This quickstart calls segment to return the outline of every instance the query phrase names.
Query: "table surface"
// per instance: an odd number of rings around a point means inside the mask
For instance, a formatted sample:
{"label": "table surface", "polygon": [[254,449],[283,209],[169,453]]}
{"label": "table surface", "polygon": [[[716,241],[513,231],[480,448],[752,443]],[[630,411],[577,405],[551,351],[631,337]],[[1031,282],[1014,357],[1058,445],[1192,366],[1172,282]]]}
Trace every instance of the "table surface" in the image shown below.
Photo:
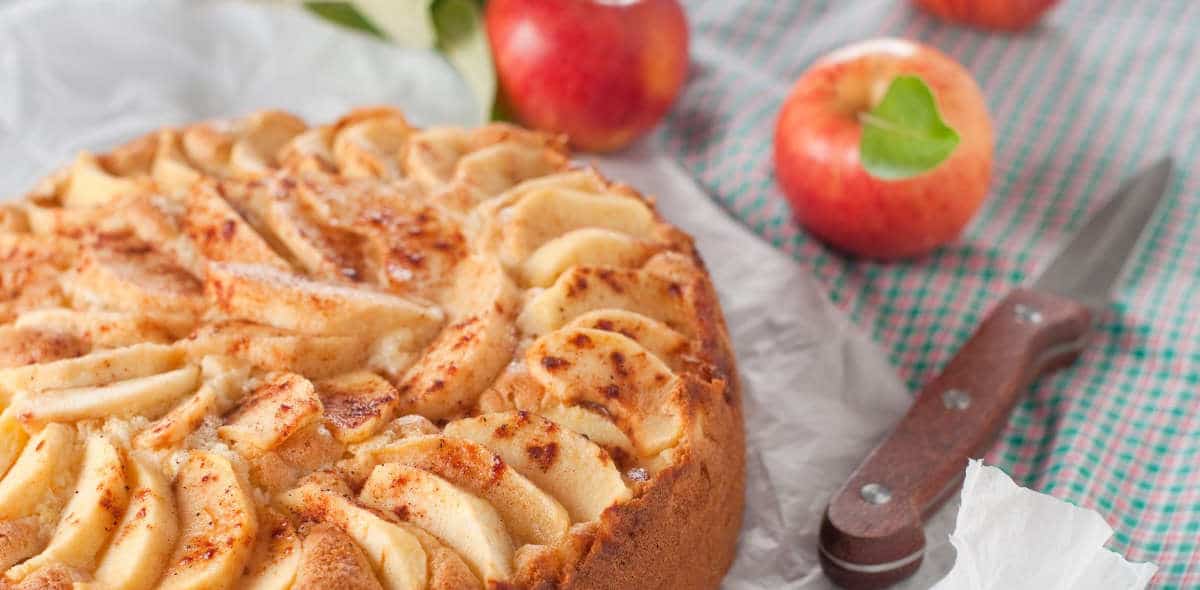
{"label": "table surface", "polygon": [[[1062,2],[1039,27],[1018,35],[995,34],[944,24],[919,12],[902,0],[772,1],[694,0],[687,2],[693,33],[693,67],[689,84],[661,133],[665,144],[712,195],[760,235],[813,270],[836,303],[889,351],[892,363],[913,390],[936,373],[964,341],[989,307],[1007,290],[1031,279],[1040,265],[1127,176],[1163,154],[1173,154],[1179,167],[1165,204],[1154,220],[1110,311],[1100,319],[1096,337],[1076,366],[1037,383],[1023,400],[987,461],[1003,467],[1020,483],[1099,511],[1116,530],[1111,546],[1133,560],[1152,560],[1161,567],[1153,587],[1171,589],[1200,587],[1200,467],[1200,419],[1195,411],[1200,372],[1200,314],[1194,294],[1200,286],[1200,177],[1193,170],[1200,157],[1200,3],[1193,0],[1078,0]],[[983,210],[958,242],[917,261],[886,265],[852,261],[831,252],[797,229],[774,181],[770,151],[775,115],[791,84],[815,58],[841,45],[875,35],[920,39],[955,57],[973,73],[987,96],[997,133],[995,177]]]}

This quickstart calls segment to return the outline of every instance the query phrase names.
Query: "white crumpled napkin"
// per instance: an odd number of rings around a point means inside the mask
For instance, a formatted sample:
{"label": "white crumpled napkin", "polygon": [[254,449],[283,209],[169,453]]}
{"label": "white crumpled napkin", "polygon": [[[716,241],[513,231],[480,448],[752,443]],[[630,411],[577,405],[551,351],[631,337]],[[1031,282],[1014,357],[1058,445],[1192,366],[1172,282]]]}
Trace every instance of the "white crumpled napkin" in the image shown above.
{"label": "white crumpled napkin", "polygon": [[1113,531],[1098,513],[1018,486],[1000,469],[972,460],[966,470],[956,528],[950,539],[959,556],[951,572],[933,590],[1004,590],[1014,588],[1048,590],[1088,590],[1104,588],[1143,589],[1157,570],[1155,565],[1147,563],[1131,564],[1118,554],[1104,548]]}
{"label": "white crumpled napkin", "polygon": [[[283,107],[316,121],[327,120],[355,105],[378,103],[398,104],[416,124],[477,124],[478,111],[464,85],[444,59],[429,51],[399,49],[327,25],[290,6],[178,0],[0,0],[0,162],[0,196],[17,196],[80,149],[102,149],[157,127],[203,118],[238,115],[262,107]],[[910,399],[881,354],[830,304],[808,272],[726,216],[680,169],[648,142],[622,155],[597,160],[604,171],[655,196],[667,217],[695,236],[719,290],[740,362],[748,425],[747,506],[739,556],[724,586],[735,590],[829,588],[816,559],[816,534],[826,499],[906,407]],[[929,550],[922,571],[899,588],[928,588],[948,570],[955,556],[946,539],[955,511],[954,501],[928,526]],[[992,522],[991,511],[971,519]]]}

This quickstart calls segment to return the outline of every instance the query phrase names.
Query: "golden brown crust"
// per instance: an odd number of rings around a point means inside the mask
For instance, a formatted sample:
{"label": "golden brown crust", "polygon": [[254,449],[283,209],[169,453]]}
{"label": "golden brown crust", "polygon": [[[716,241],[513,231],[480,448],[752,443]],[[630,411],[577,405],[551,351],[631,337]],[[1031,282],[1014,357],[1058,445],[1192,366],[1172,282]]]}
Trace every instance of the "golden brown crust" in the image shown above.
{"label": "golden brown crust", "polygon": [[15,367],[80,356],[89,350],[86,343],[73,335],[40,330],[35,328],[15,328],[0,344],[0,367]]}
{"label": "golden brown crust", "polygon": [[6,570],[10,567],[36,554],[41,548],[41,535],[35,519],[27,518],[18,520],[0,522],[0,570]]}
{"label": "golden brown crust", "polygon": [[[0,208],[0,288],[0,410],[11,403],[23,412],[0,415],[0,474],[14,461],[10,486],[0,477],[0,502],[19,485],[51,490],[20,515],[38,514],[31,521],[0,522],[0,566],[42,551],[46,538],[83,539],[89,535],[54,530],[69,483],[16,458],[31,435],[58,416],[80,416],[77,448],[104,431],[121,456],[163,480],[156,519],[178,519],[182,539],[157,538],[167,554],[200,548],[162,570],[128,571],[109,563],[106,575],[183,588],[233,586],[241,576],[294,581],[293,587],[396,588],[400,579],[441,590],[492,588],[716,588],[732,561],[743,503],[744,437],[736,363],[714,288],[690,237],[664,221],[651,200],[588,169],[571,168],[564,140],[498,123],[476,130],[413,128],[395,108],[373,107],[353,111],[332,124],[311,129],[287,112],[265,111],[234,121],[205,123],[149,134],[105,155],[82,154],[71,167],[43,182],[23,205]],[[271,556],[256,516],[278,512],[292,531],[288,553]],[[22,582],[57,587],[91,572],[64,568],[47,555]],[[137,559],[156,539],[151,531],[124,530],[109,541],[119,559]],[[27,522],[36,543],[4,541]]]}
{"label": "golden brown crust", "polygon": [[60,565],[54,565],[39,570],[13,586],[13,590],[71,590],[75,581],[80,578],[68,568]]}
{"label": "golden brown crust", "polygon": [[403,525],[406,530],[415,536],[425,551],[427,556],[428,578],[428,590],[469,590],[481,587],[478,579],[458,554],[448,548],[437,538],[414,526]]}
{"label": "golden brown crust", "polygon": [[322,590],[330,588],[349,590],[382,590],[382,587],[371,571],[371,567],[361,549],[343,532],[331,524],[321,523],[310,528],[302,542],[300,561],[292,590]]}

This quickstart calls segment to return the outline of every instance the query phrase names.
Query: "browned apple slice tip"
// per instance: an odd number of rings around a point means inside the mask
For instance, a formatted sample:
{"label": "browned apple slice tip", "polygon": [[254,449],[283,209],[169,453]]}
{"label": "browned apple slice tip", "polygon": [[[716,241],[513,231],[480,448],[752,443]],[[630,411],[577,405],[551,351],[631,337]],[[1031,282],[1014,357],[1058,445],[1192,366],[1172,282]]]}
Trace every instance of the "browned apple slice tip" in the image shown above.
{"label": "browned apple slice tip", "polygon": [[675,444],[682,435],[684,426],[684,408],[680,396],[682,381],[662,361],[633,340],[619,333],[585,328],[565,328],[545,335],[527,349],[525,357],[529,373],[550,392],[565,404],[587,403],[604,408],[627,433],[641,456],[652,456]]}
{"label": "browned apple slice tip", "polygon": [[608,506],[630,499],[631,493],[608,453],[582,435],[568,430],[541,416],[519,411],[488,414],[451,422],[443,429],[446,435],[475,441],[496,453],[510,466],[557,500],[566,508],[573,522],[584,522],[597,519]]}
{"label": "browned apple slice tip", "polygon": [[300,375],[293,373],[276,373],[250,395],[218,431],[222,438],[238,443],[250,445],[258,450],[265,451],[277,448],[292,435],[322,418],[323,406],[312,382]]}
{"label": "browned apple slice tip", "polygon": [[411,523],[430,532],[456,550],[486,585],[506,582],[512,575],[512,542],[499,515],[491,505],[470,493],[429,472],[398,463],[389,463],[375,467],[358,497],[365,505],[397,516],[400,520]]}
{"label": "browned apple slice tip", "polygon": [[286,587],[292,590],[323,590],[329,588],[337,588],[341,590],[383,590],[383,586],[377,580],[369,562],[362,551],[349,536],[332,524],[322,523],[310,527],[297,554],[298,566],[295,572],[294,583]]}
{"label": "browned apple slice tip", "polygon": [[315,385],[324,408],[324,423],[335,438],[344,443],[360,442],[368,438],[393,419],[399,403],[399,395],[395,387],[378,375],[369,371],[357,371],[318,381]]}
{"label": "browned apple slice tip", "polygon": [[306,522],[328,522],[334,524],[352,538],[364,552],[386,590],[423,590],[428,582],[427,556],[419,541],[403,528],[382,518],[357,504],[349,496],[349,491],[343,482],[328,474],[319,473],[308,477],[295,488],[279,496],[279,502],[296,517]]}
{"label": "browned apple slice tip", "polygon": [[564,535],[571,523],[567,511],[555,500],[506,464],[502,459],[482,445],[470,440],[436,435],[407,438],[381,448],[373,449],[366,453],[373,463],[399,463],[427,471],[436,475],[490,503],[498,512],[506,528],[518,544],[552,544]]}
{"label": "browned apple slice tip", "polygon": [[167,590],[196,590],[228,587],[240,576],[251,553],[258,530],[258,521],[250,488],[243,482],[229,459],[211,452],[192,450],[178,473],[174,487],[180,521],[181,537],[160,583],[160,588]]}

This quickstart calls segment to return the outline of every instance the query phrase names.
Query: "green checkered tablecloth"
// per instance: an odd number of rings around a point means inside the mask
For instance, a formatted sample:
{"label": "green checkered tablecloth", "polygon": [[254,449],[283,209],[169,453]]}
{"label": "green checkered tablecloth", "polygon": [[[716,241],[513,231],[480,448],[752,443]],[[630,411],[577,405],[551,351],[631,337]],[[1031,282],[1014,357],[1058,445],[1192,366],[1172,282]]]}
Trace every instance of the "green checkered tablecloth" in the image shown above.
{"label": "green checkered tablecloth", "polygon": [[[1098,336],[1076,366],[1039,382],[1019,406],[989,458],[1026,485],[1099,511],[1116,530],[1113,546],[1132,560],[1151,560],[1160,565],[1155,588],[1200,588],[1200,418],[1197,411],[1200,361],[1200,239],[1200,115],[1200,3],[1195,0],[1069,0],[1058,7],[1040,27],[1020,35],[993,34],[944,24],[915,10],[902,0],[752,1],[697,0],[687,3],[693,31],[693,69],[688,86],[662,131],[664,143],[711,194],[758,233],[805,265],[823,282],[832,298],[890,352],[892,362],[914,390],[948,361],[984,314],[1007,290],[1030,279],[1041,263],[1130,173],[1163,154],[1174,154],[1180,169],[1110,312],[1100,319]],[[774,181],[770,152],[774,119],[791,83],[817,57],[843,44],[873,36],[896,36],[923,40],[961,61],[985,89],[997,131],[995,178],[984,209],[958,242],[918,261],[886,265],[848,260],[822,247],[796,227]]]}

